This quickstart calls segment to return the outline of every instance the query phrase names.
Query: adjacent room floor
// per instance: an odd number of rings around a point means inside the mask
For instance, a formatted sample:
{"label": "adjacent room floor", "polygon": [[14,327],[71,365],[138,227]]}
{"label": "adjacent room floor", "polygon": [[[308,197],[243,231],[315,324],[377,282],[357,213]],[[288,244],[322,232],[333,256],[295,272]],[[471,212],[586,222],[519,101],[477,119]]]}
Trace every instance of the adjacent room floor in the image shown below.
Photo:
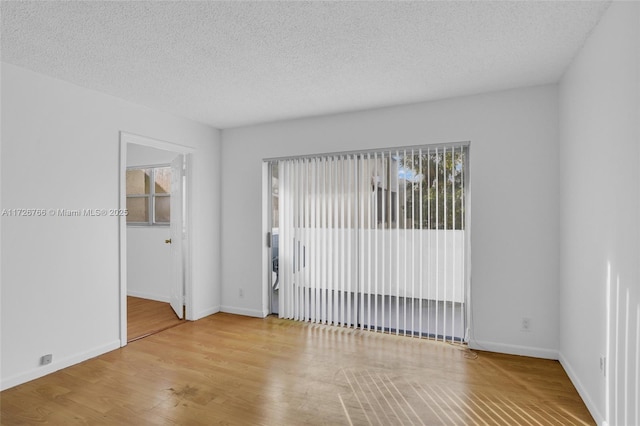
{"label": "adjacent room floor", "polygon": [[181,324],[183,321],[177,317],[168,303],[135,297],[127,296],[127,341],[131,342]]}
{"label": "adjacent room floor", "polygon": [[219,313],[195,322],[188,322],[133,342],[123,348],[5,391],[1,395],[2,424],[46,423],[53,424],[209,425],[213,424],[312,425],[354,425],[517,424],[546,425],[595,424],[559,363],[554,361],[482,352],[471,352],[460,346],[391,335],[271,318],[261,319]]}

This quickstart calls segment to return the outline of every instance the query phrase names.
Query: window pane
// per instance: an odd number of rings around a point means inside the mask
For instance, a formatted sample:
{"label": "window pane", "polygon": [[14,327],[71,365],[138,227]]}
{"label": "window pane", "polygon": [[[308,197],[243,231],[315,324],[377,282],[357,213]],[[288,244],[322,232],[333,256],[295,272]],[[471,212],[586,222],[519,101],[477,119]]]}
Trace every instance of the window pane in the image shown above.
{"label": "window pane", "polygon": [[126,171],[126,185],[127,195],[150,194],[150,169],[131,169]]}
{"label": "window pane", "polygon": [[159,194],[164,193],[169,194],[171,191],[171,167],[164,167],[160,168],[155,168],[155,193]]}
{"label": "window pane", "polygon": [[161,197],[155,197],[155,218],[154,223],[170,223],[170,196],[163,196]]}
{"label": "window pane", "polygon": [[149,220],[148,203],[148,197],[128,197],[126,202],[128,213],[127,218],[127,222],[147,222],[147,224]]}

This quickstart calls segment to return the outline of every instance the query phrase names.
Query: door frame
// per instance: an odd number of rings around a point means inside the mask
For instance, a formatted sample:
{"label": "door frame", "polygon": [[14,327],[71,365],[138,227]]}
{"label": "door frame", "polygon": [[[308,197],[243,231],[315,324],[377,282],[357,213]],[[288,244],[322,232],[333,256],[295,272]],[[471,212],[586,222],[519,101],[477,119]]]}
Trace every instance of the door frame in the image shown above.
{"label": "door frame", "polygon": [[[191,154],[195,152],[194,148],[126,132],[120,130],[119,137],[120,143],[119,148],[120,152],[119,175],[119,210],[126,210],[126,180],[127,158],[127,144],[136,144],[169,151],[184,155],[186,167],[185,171],[186,181],[184,197],[186,197],[184,217],[185,223],[185,239],[183,259],[184,275],[184,301],[186,313],[185,318],[188,320],[193,319],[192,305],[191,255],[191,225],[192,199]],[[120,297],[119,304],[120,310],[119,323],[120,347],[127,346],[127,224],[125,216],[119,216],[119,289]]]}
{"label": "door frame", "polygon": [[268,270],[267,274],[263,275],[263,314],[266,318],[267,315],[276,314],[273,310],[273,275],[272,271],[273,261],[273,211],[274,207],[273,202],[273,182],[272,163],[267,161],[263,161],[262,169],[263,177],[263,206],[267,206],[263,210],[263,234],[266,240],[266,249],[263,253],[263,271]]}

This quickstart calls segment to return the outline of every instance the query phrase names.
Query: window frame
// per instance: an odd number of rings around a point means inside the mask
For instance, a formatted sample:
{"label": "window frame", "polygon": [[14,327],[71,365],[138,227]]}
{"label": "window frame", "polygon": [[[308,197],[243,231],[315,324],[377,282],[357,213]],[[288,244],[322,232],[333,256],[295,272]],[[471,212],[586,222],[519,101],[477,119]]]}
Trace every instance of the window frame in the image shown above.
{"label": "window frame", "polygon": [[126,194],[126,185],[125,188],[125,201],[130,198],[146,198],[149,215],[148,221],[138,222],[131,222],[127,221],[127,226],[136,227],[169,227],[171,222],[156,222],[155,217],[156,205],[155,201],[157,197],[163,198],[167,196],[170,200],[171,192],[165,193],[156,193],[155,191],[156,169],[167,168],[171,171],[171,164],[166,164],[143,165],[129,166],[126,169],[125,174],[131,170],[143,170],[150,169],[149,180],[150,189],[148,194]]}

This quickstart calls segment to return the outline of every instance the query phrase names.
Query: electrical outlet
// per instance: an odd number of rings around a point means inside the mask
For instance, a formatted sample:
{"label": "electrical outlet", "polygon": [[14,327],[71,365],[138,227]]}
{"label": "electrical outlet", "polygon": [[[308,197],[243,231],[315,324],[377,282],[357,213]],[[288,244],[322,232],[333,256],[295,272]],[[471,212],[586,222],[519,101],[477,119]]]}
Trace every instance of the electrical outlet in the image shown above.
{"label": "electrical outlet", "polygon": [[524,331],[531,331],[531,319],[529,318],[522,318],[521,326],[521,330]]}
{"label": "electrical outlet", "polygon": [[52,354],[46,354],[41,357],[40,362],[41,365],[47,365],[51,363],[52,361]]}
{"label": "electrical outlet", "polygon": [[600,370],[603,376],[606,376],[606,358],[604,355],[600,355],[599,362]]}
{"label": "electrical outlet", "polygon": [[239,296],[240,298],[244,298],[244,292],[242,288],[240,288],[239,291]]}

